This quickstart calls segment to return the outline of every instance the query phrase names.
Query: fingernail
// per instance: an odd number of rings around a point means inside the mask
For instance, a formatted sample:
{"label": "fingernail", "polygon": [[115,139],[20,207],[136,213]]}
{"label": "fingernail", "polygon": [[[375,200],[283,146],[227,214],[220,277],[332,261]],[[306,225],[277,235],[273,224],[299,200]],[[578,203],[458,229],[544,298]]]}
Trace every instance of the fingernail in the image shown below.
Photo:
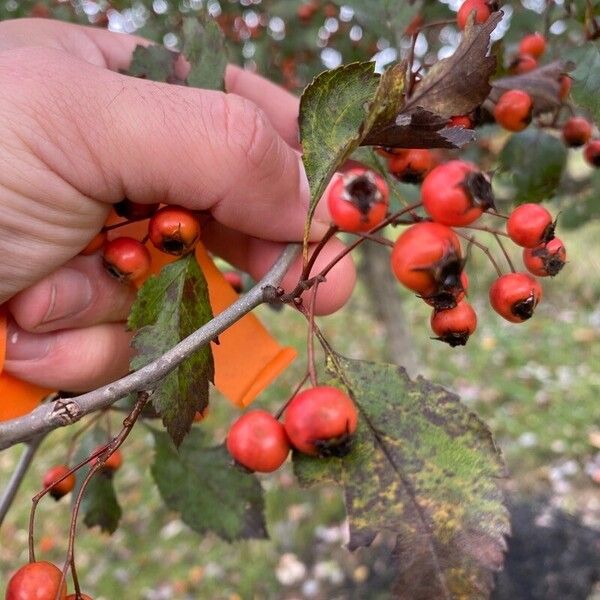
{"label": "fingernail", "polygon": [[89,277],[74,269],[66,268],[62,268],[51,280],[50,302],[47,311],[40,324],[44,324],[61,319],[72,317],[83,311],[91,304],[92,298],[92,286]]}
{"label": "fingernail", "polygon": [[9,322],[7,329],[6,360],[23,361],[41,359],[47,355],[51,346],[52,334],[32,334],[21,329],[13,322]]}

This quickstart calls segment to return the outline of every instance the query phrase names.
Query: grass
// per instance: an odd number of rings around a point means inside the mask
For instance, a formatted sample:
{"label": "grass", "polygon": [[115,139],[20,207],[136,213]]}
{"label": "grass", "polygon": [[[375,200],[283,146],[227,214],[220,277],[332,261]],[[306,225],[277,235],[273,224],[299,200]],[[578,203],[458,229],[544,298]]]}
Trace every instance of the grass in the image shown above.
{"label": "grass", "polygon": [[[460,394],[465,402],[488,422],[502,448],[513,476],[507,488],[513,493],[552,494],[557,504],[584,516],[588,523],[600,525],[600,506],[596,498],[597,487],[585,473],[586,465],[598,452],[600,376],[596,370],[600,360],[600,268],[589,247],[597,248],[598,227],[591,227],[566,237],[571,262],[557,279],[545,284],[545,300],[534,320],[518,327],[505,324],[487,309],[485,292],[488,276],[471,276],[472,298],[480,316],[479,329],[466,348],[451,349],[429,339],[427,306],[406,295],[405,309],[423,374]],[[81,527],[76,555],[85,588],[96,600],[122,598],[220,600],[278,598],[364,598],[370,576],[382,566],[363,552],[352,555],[341,548],[346,535],[343,502],[337,489],[300,490],[295,483],[289,467],[265,479],[270,541],[247,541],[228,544],[210,535],[201,540],[164,507],[148,474],[152,453],[148,432],[138,426],[125,447],[126,463],[115,479],[124,514],[121,528],[112,538]],[[26,530],[29,502],[46,467],[64,458],[70,432],[61,430],[46,441],[0,534],[0,582],[4,582],[13,568],[26,560]],[[351,356],[375,360],[383,351],[382,326],[372,321],[365,293],[359,289],[346,310],[321,322],[335,348]],[[62,561],[69,503],[42,502],[36,533],[45,559]],[[299,315],[280,316],[263,307],[259,314],[279,339],[304,351],[305,327]],[[257,401],[268,408],[280,405],[304,370],[302,357]],[[214,397],[210,415],[201,426],[212,432],[216,441],[221,441],[235,412],[223,398]],[[21,449],[15,448],[0,454],[0,479],[7,480]],[[479,256],[474,256],[473,274],[489,270]],[[368,597],[380,597],[374,587],[369,587]]]}

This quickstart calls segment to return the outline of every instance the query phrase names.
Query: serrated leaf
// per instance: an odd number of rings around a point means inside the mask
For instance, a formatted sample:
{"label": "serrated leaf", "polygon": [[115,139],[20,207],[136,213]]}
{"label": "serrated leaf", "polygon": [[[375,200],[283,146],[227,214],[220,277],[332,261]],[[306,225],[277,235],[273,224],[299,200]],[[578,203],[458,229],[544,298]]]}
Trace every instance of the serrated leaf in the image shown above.
{"label": "serrated leaf", "polygon": [[471,24],[465,29],[462,39],[455,52],[450,57],[436,62],[421,81],[414,94],[407,100],[403,109],[403,114],[410,114],[418,108],[446,118],[456,115],[468,114],[483,102],[491,90],[490,78],[496,71],[496,57],[489,53],[490,36],[503,16],[501,12],[495,12],[482,24]]}
{"label": "serrated leaf", "polygon": [[[211,319],[212,315],[205,278],[192,254],[165,266],[158,275],[149,278],[139,291],[128,320],[129,327],[137,332],[131,344],[139,353],[131,360],[131,366],[135,371],[158,358]],[[208,404],[209,382],[213,380],[214,370],[211,348],[208,344],[184,360],[174,371],[161,380],[151,396],[152,404],[160,415],[175,444],[179,445],[190,429],[196,412],[204,410]]]}
{"label": "serrated leaf", "polygon": [[568,152],[561,140],[536,128],[530,128],[520,133],[512,135],[500,153],[499,160],[501,170],[506,172],[510,182],[514,188],[516,203],[539,202],[552,196],[555,192],[560,182],[566,163]]}
{"label": "serrated leaf", "polygon": [[206,89],[223,90],[225,70],[228,60],[223,33],[214,20],[207,20],[204,24],[196,18],[185,18],[182,29],[183,45],[183,54],[190,63],[191,69],[186,80],[189,86]]}
{"label": "serrated leaf", "polygon": [[146,46],[137,45],[133,53],[132,61],[127,74],[131,76],[141,78],[162,82],[171,82],[175,80],[175,74],[174,67],[177,54],[160,45],[154,45]]}
{"label": "serrated leaf", "polygon": [[155,457],[151,470],[163,500],[169,508],[180,513],[183,522],[199,534],[212,532],[229,541],[242,538],[267,538],[264,516],[264,500],[262,488],[256,477],[234,466],[231,457],[223,446],[214,447],[208,446],[205,435],[197,429],[191,432],[177,450],[167,435],[153,430],[155,441]]}
{"label": "serrated leaf", "polygon": [[311,191],[311,201],[308,212],[305,236],[305,242],[315,208],[329,181],[337,169],[360,144],[362,137],[361,127],[367,116],[370,103],[375,95],[380,78],[375,72],[373,62],[349,64],[321,74],[307,87],[301,98],[299,122],[304,164]]}
{"label": "serrated leaf", "polygon": [[302,484],[309,485],[332,481],[343,486],[350,525],[350,549],[370,545],[379,532],[388,531],[398,536],[394,557],[397,572],[392,598],[402,600],[482,600],[488,597],[493,584],[493,572],[502,566],[509,521],[497,480],[504,475],[503,462],[487,427],[451,393],[421,378],[411,382],[403,369],[392,365],[367,363],[333,355],[329,367],[339,383],[348,389],[360,409],[361,417],[352,452],[344,458],[319,459],[294,455],[295,472]]}
{"label": "serrated leaf", "polygon": [[598,123],[600,122],[600,42],[588,42],[581,47],[571,51],[567,56],[574,62],[576,66],[575,70],[571,73],[573,80],[571,95],[577,105],[589,111],[594,120]]}
{"label": "serrated leaf", "polygon": [[[114,485],[113,477],[106,473],[98,472],[93,477],[87,487],[82,500],[81,509],[84,523],[90,528],[97,526],[104,532],[111,534],[116,531],[122,514],[122,510],[118,502]],[[97,447],[106,444],[110,439],[107,433],[100,428],[96,428],[83,437],[77,450],[74,462],[77,464],[88,458]],[[76,475],[76,484],[72,494],[72,501],[74,502],[90,469],[89,464],[80,469]]]}

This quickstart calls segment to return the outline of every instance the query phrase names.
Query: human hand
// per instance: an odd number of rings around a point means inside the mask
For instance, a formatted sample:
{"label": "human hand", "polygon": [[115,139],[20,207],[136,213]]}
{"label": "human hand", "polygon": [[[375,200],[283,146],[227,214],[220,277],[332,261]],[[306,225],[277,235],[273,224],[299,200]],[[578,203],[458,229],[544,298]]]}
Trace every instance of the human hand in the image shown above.
{"label": "human hand", "polygon": [[[25,19],[0,23],[0,303],[7,302],[12,319],[9,327],[5,371],[27,381],[50,388],[77,391],[91,389],[115,379],[128,372],[130,335],[123,325],[136,292],[106,275],[99,256],[77,256],[101,228],[113,204],[126,197],[137,203],[169,203],[212,212],[214,219],[203,228],[203,241],[209,249],[257,278],[267,271],[288,241],[301,241],[309,199],[308,188],[297,145],[297,98],[259,77],[230,66],[226,75],[227,94],[139,80],[116,73],[127,68],[135,45],[148,42],[136,37],[52,21]],[[320,286],[317,311],[322,314],[337,310],[349,296],[356,278],[350,256],[345,258],[329,273],[327,282]],[[341,243],[332,239],[318,258],[316,268],[329,262],[341,249]],[[314,241],[327,229],[328,215],[319,207],[311,234]],[[282,287],[291,289],[297,281],[301,266],[298,262],[287,274]]]}

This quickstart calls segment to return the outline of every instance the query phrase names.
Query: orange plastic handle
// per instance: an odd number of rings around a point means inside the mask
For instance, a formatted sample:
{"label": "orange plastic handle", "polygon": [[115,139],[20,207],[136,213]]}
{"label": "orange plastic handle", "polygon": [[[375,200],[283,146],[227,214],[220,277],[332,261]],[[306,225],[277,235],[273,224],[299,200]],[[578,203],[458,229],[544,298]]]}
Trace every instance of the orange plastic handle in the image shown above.
{"label": "orange plastic handle", "polygon": [[[286,369],[296,356],[295,349],[281,346],[268,332],[254,315],[248,314],[219,336],[219,344],[212,344],[215,366],[215,386],[233,403],[239,407],[247,406],[282,372]],[[0,309],[0,421],[20,416],[29,412],[52,391],[26,383],[3,372],[6,338],[6,309]],[[207,281],[213,314],[217,315],[237,299],[237,294],[223,276],[202,244],[197,244],[196,257]],[[149,245],[152,256],[152,272],[156,273],[173,258],[161,253]],[[141,224],[133,224],[118,230],[120,235],[133,235],[140,238]]]}

